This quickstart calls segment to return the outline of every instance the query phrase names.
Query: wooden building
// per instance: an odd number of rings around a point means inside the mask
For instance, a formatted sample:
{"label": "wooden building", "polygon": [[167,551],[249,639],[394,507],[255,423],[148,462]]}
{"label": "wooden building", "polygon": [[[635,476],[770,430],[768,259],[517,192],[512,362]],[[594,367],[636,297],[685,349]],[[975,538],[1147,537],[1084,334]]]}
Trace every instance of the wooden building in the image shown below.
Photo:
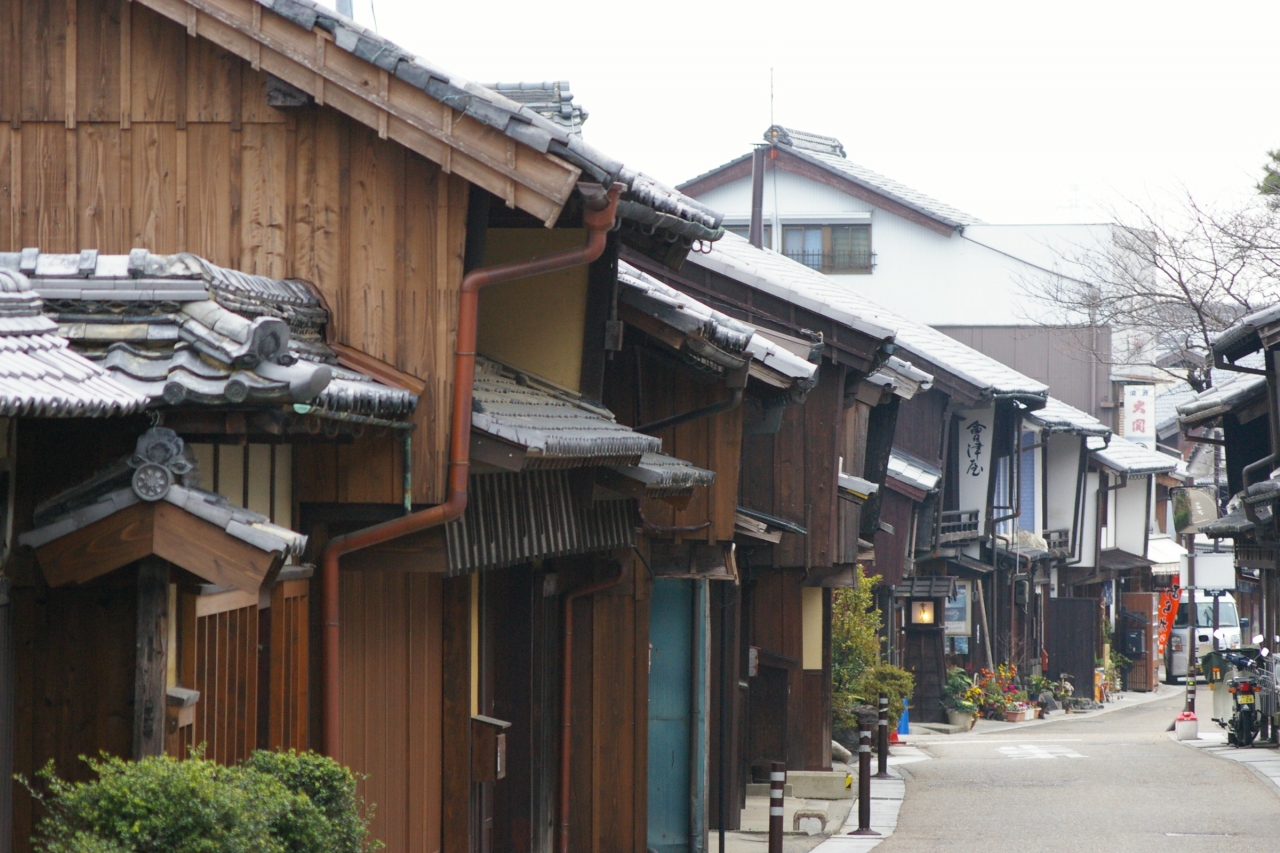
{"label": "wooden building", "polygon": [[[154,502],[150,550],[113,569],[62,566],[60,544],[133,519],[138,503],[80,525],[80,502],[116,493],[93,472],[132,458],[148,420],[74,421],[17,432],[17,476],[58,459],[57,473],[18,489],[14,527],[34,535],[10,556],[18,658],[36,644],[66,655],[95,635],[37,638],[64,622],[48,608],[90,607],[89,631],[128,625],[90,676],[112,680],[93,708],[62,703],[66,716],[34,719],[19,681],[16,767],[28,770],[52,750],[133,754],[139,742],[125,707],[141,672],[127,652],[142,601],[183,628],[153,686],[189,691],[165,698],[184,734],[169,749],[202,742],[222,761],[261,745],[323,748],[367,777],[363,792],[378,808],[373,832],[392,850],[644,850],[646,838],[649,579],[634,558],[637,501],[662,524],[672,502],[731,530],[723,497],[693,498],[713,480],[712,471],[662,454],[664,439],[623,427],[600,402],[616,324],[616,258],[623,243],[656,264],[678,266],[694,241],[720,237],[718,215],[589,147],[568,127],[498,93],[451,76],[321,6],[301,0],[49,0],[0,3],[0,253],[0,266],[28,276],[61,334],[141,399],[184,450],[173,490],[200,488],[178,480],[197,473],[224,523],[220,541],[259,568],[239,579],[214,574],[183,547],[170,498]],[[223,635],[238,638],[237,688],[228,694],[190,651]],[[468,507],[462,517],[403,539],[364,530],[452,507]],[[719,452],[704,431],[724,418],[668,433],[667,442]],[[21,798],[12,836],[22,850],[34,813]],[[280,528],[274,541],[237,539],[238,526]],[[136,294],[123,314],[103,296],[120,285]],[[48,574],[82,582],[66,605]],[[473,330],[479,359],[455,353],[457,338]],[[62,723],[83,727],[87,741],[57,739]],[[250,669],[254,642],[280,656]],[[213,703],[235,731],[209,730]],[[505,775],[494,765],[499,733],[506,744]],[[157,583],[163,561],[177,605]],[[516,279],[468,297],[490,279]],[[680,405],[656,390],[652,406]],[[454,388],[460,365],[475,378]]]}

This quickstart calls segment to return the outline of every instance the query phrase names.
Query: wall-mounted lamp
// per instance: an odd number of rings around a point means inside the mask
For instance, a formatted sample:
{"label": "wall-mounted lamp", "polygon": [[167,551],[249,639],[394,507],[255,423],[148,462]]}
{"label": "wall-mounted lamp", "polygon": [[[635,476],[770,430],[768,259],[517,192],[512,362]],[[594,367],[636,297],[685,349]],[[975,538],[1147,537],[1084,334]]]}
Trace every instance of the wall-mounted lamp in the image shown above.
{"label": "wall-mounted lamp", "polygon": [[935,622],[935,604],[933,600],[912,600],[910,603],[910,623],[913,625],[933,625]]}

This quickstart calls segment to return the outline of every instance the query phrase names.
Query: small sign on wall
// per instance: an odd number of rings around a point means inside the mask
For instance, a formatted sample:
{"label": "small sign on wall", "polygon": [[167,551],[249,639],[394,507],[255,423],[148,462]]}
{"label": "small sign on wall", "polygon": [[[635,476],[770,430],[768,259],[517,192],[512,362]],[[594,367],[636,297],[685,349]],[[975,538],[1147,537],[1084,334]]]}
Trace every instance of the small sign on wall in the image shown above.
{"label": "small sign on wall", "polygon": [[1155,394],[1154,387],[1150,385],[1125,385],[1124,390],[1124,438],[1154,451],[1156,445],[1155,422]]}

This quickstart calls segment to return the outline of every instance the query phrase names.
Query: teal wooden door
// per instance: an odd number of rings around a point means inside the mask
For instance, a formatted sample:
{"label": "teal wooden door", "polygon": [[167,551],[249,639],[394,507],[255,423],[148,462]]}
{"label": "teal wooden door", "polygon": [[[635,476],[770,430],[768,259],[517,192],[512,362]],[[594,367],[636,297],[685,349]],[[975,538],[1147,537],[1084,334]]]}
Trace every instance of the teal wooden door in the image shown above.
{"label": "teal wooden door", "polygon": [[690,755],[694,690],[693,651],[694,581],[659,578],[654,582],[650,607],[651,666],[649,679],[648,846],[659,853],[689,853],[691,817],[691,766]]}

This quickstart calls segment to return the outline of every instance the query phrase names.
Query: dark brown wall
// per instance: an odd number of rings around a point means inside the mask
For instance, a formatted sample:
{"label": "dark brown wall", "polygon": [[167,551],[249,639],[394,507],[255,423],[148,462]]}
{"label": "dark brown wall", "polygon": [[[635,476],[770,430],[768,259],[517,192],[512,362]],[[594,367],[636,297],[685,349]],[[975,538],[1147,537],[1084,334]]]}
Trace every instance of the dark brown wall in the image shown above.
{"label": "dark brown wall", "polygon": [[942,435],[944,427],[944,417],[948,399],[941,391],[932,390],[916,394],[912,399],[903,401],[900,405],[895,427],[893,442],[894,447],[912,454],[935,465],[940,463],[942,454]]}
{"label": "dark brown wall", "polygon": [[909,498],[891,489],[882,489],[881,520],[894,528],[892,535],[882,528],[875,534],[875,573],[880,575],[883,584],[895,585],[900,583],[903,578],[907,546],[910,540],[914,502]]}

